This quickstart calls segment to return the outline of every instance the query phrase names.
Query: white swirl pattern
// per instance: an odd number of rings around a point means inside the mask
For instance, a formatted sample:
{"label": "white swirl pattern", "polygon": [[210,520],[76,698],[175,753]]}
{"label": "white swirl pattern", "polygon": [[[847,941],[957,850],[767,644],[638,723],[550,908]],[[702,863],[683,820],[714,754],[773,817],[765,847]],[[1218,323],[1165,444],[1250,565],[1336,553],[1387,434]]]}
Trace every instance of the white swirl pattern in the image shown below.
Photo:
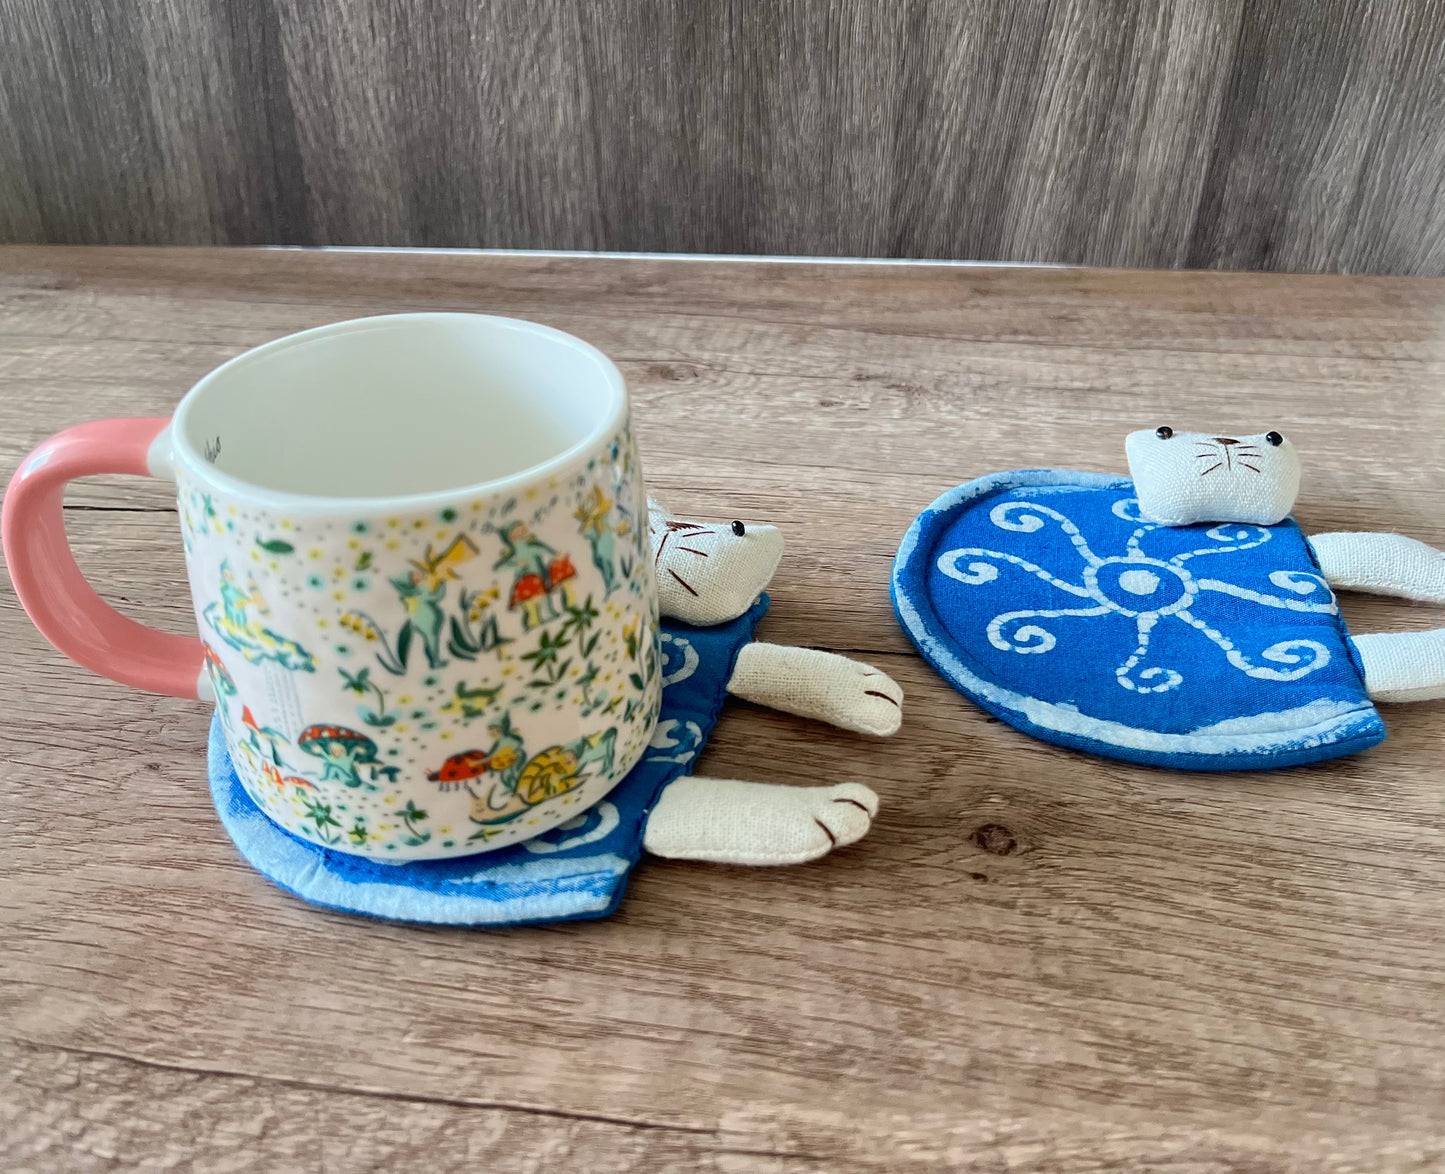
{"label": "white swirl pattern", "polygon": [[[992,647],[1022,655],[1046,654],[1059,644],[1055,633],[1036,621],[1115,614],[1135,620],[1138,642],[1131,656],[1114,671],[1119,687],[1141,694],[1163,694],[1180,686],[1185,679],[1177,669],[1147,664],[1151,634],[1161,619],[1174,618],[1196,630],[1220,649],[1229,664],[1252,679],[1294,681],[1329,664],[1331,653],[1325,645],[1308,639],[1283,640],[1258,653],[1260,664],[1241,651],[1224,635],[1187,609],[1205,592],[1215,592],[1276,609],[1337,615],[1335,596],[1323,578],[1306,572],[1282,570],[1269,574],[1270,582],[1290,595],[1277,596],[1212,578],[1195,578],[1184,564],[1203,556],[1257,548],[1270,541],[1271,532],[1263,526],[1225,525],[1204,531],[1212,545],[1180,553],[1165,561],[1146,556],[1141,543],[1158,526],[1142,521],[1135,498],[1125,498],[1113,504],[1113,513],[1122,520],[1141,523],[1128,540],[1123,557],[1101,558],[1093,552],[1076,525],[1061,513],[1033,502],[1014,500],[998,504],[989,512],[990,521],[1001,530],[1032,534],[1052,522],[1059,526],[1083,561],[1081,583],[1069,582],[1018,556],[981,547],[967,547],[943,552],[936,561],[939,572],[964,585],[979,586],[998,579],[998,564],[1011,564],[1071,595],[1093,601],[1093,606],[1052,609],[1026,609],[1002,613],[992,618],[985,631]],[[1162,601],[1149,606],[1150,594]],[[1110,585],[1124,592],[1116,596]]]}
{"label": "white swirl pattern", "polygon": [[661,685],[665,687],[689,679],[696,671],[699,664],[699,657],[697,652],[686,638],[663,631],[660,635],[660,645],[662,660]]}
{"label": "white swirl pattern", "polygon": [[696,722],[668,718],[658,722],[649,746],[650,750],[672,751],[669,753],[649,753],[646,757],[646,762],[653,762],[687,764],[696,756],[703,744],[703,732]]}
{"label": "white swirl pattern", "polygon": [[531,853],[542,855],[554,854],[598,841],[610,834],[619,825],[620,817],[617,807],[612,803],[605,800],[570,820],[533,839],[523,841],[522,846]]}

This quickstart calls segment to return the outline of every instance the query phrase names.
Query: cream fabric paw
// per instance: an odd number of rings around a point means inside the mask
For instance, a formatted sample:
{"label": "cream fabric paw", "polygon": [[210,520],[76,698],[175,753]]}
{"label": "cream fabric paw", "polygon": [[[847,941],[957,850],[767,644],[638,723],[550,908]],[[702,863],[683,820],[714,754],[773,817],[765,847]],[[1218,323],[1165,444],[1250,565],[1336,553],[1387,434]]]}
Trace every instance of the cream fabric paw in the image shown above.
{"label": "cream fabric paw", "polygon": [[1301,473],[1299,457],[1293,445],[1277,431],[1242,437],[1178,431],[1165,427],[1129,433],[1124,444],[1141,516],[1155,523],[1176,526],[1205,522],[1273,525],[1283,520],[1292,509],[1298,493]]}
{"label": "cream fabric paw", "polygon": [[878,809],[877,795],[863,784],[849,783],[826,787],[798,787],[692,777],[680,778],[666,788],[650,814],[644,836],[644,849],[661,857],[747,865],[786,865],[809,862],[865,836]]}
{"label": "cream fabric paw", "polygon": [[1333,587],[1445,604],[1445,553],[1417,540],[1399,534],[1362,532],[1335,532],[1311,536],[1308,540],[1319,562],[1321,571]]}
{"label": "cream fabric paw", "polygon": [[701,627],[721,623],[743,614],[766,588],[777,568],[783,552],[783,536],[776,527],[729,522],[701,522],[678,519],[657,503],[649,499],[649,529],[659,591],[660,613]]}
{"label": "cream fabric paw", "polygon": [[823,651],[755,642],[741,648],[727,689],[733,696],[800,716],[824,721],[842,728],[875,736],[891,736],[901,726],[903,691],[889,676],[864,663]]}

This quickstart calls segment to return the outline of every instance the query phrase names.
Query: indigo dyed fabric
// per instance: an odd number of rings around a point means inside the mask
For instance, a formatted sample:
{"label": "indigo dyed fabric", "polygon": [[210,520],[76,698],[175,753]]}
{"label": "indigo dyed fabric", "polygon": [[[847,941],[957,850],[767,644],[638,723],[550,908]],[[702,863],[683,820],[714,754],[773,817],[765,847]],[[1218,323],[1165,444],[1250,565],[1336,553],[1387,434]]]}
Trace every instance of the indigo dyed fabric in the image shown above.
{"label": "indigo dyed fabric", "polygon": [[986,476],[945,494],[917,519],[902,542],[894,567],[893,598],[900,621],[925,658],[955,687],[1002,720],[1049,742],[1146,764],[1202,770],[1254,769],[1297,764],[1353,753],[1380,742],[1384,725],[1365,691],[1359,660],[1307,541],[1291,518],[1271,527],[1244,524],[1164,526],[1142,520],[1130,481],[1096,474],[1031,470]]}

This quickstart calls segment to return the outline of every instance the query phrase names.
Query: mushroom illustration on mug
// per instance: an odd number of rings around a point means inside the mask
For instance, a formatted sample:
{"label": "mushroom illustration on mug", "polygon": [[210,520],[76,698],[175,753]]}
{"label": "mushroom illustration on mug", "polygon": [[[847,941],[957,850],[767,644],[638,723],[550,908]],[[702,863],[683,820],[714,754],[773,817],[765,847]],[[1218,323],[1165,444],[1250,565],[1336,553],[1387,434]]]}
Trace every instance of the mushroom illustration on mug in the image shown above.
{"label": "mushroom illustration on mug", "polygon": [[[321,781],[338,781],[351,788],[364,787],[369,790],[376,790],[374,779],[377,773],[386,773],[395,769],[379,766],[376,757],[377,748],[373,740],[360,732],[342,726],[317,724],[305,728],[298,737],[296,745],[304,752],[322,759],[324,766]],[[363,777],[360,769],[364,766],[369,767],[370,778]]]}
{"label": "mushroom illustration on mug", "polygon": [[515,577],[508,603],[509,610],[522,610],[523,630],[529,631],[559,616],[552,598],[552,593],[560,589],[565,607],[576,606],[571,582],[577,575],[576,569],[570,558],[537,537],[526,524],[516,521],[493,529],[503,542],[503,550],[493,569],[513,571]]}

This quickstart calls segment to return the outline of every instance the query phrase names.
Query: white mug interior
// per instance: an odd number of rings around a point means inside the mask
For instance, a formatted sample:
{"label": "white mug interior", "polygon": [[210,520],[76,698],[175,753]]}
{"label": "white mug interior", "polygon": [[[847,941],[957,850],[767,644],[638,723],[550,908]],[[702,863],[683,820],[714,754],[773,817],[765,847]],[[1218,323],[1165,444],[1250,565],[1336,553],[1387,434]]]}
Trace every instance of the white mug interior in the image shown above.
{"label": "white mug interior", "polygon": [[207,479],[255,498],[345,499],[350,507],[381,499],[413,499],[545,473],[622,426],[627,398],[620,372],[600,351],[558,330],[512,319],[472,314],[426,313],[390,315],[342,322],[289,336],[247,352],[216,369],[193,387],[176,412],[170,438],[174,453]]}

